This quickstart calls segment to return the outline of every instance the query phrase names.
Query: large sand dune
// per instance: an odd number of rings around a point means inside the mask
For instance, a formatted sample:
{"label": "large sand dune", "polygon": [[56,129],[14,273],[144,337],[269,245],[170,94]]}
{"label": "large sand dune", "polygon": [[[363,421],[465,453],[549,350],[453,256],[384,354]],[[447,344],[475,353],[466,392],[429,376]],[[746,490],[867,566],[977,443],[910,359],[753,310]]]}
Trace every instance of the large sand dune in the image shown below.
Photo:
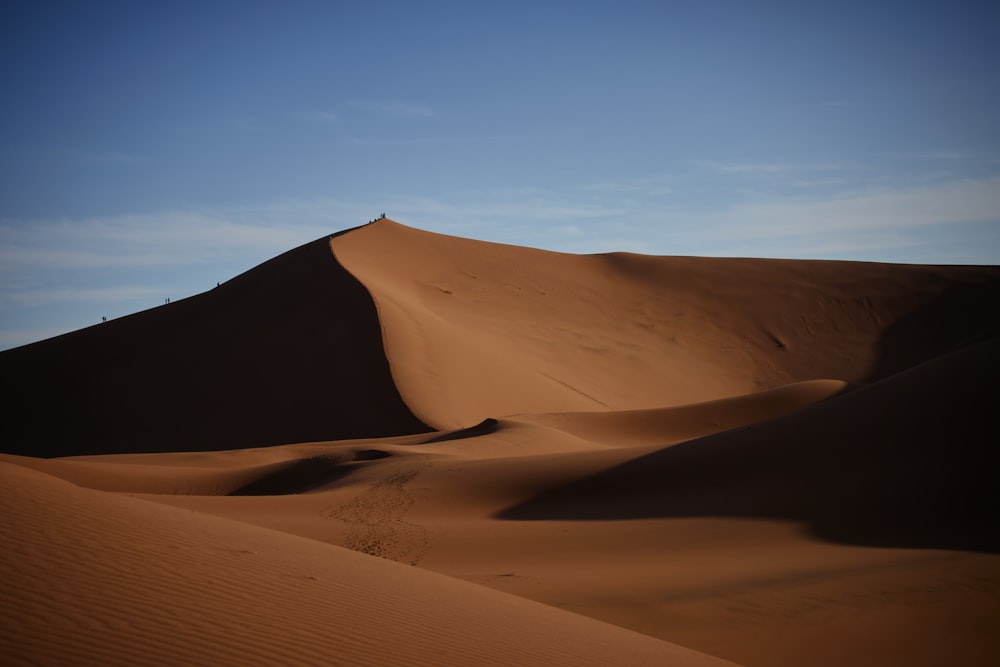
{"label": "large sand dune", "polygon": [[204,295],[0,355],[5,381],[23,390],[7,399],[1,462],[0,652],[14,661],[53,664],[535,664],[990,665],[1000,662],[1000,524],[997,518],[996,379],[1000,370],[1000,270],[989,267],[932,267],[826,262],[629,256],[571,256],[442,236],[383,220],[292,251]]}
{"label": "large sand dune", "polygon": [[1000,300],[1000,272],[993,268],[904,266],[838,262],[652,257],[621,253],[591,256],[573,256],[437,235],[383,220],[332,240],[338,261],[368,288],[377,304],[394,378],[407,404],[426,422],[438,428],[467,426],[487,417],[528,412],[653,408],[716,399],[818,378],[863,381],[881,378],[942,353],[1000,324],[1000,314],[986,304]]}
{"label": "large sand dune", "polygon": [[199,296],[2,353],[0,373],[14,390],[5,397],[7,411],[18,418],[0,423],[0,435],[7,451],[39,456],[173,450],[203,450],[259,446],[320,439],[407,433],[426,429],[400,400],[383,354],[376,311],[364,287],[332,259],[326,237],[288,252]]}

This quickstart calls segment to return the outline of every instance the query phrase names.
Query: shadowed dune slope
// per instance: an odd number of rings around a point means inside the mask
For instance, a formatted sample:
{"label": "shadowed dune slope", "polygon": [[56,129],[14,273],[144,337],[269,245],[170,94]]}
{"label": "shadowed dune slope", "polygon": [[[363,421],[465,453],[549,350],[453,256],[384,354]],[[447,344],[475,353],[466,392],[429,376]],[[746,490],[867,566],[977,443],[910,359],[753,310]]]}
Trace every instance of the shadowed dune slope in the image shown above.
{"label": "shadowed dune slope", "polygon": [[[779,421],[877,389],[896,395],[891,383],[905,380],[909,372],[869,388],[838,395],[839,383],[818,381],[701,404],[645,411],[520,416],[486,421],[472,429],[370,440],[307,443],[257,449],[41,459],[5,455],[2,460],[97,489],[134,495],[185,510],[170,533],[155,514],[136,517],[139,554],[126,560],[127,568],[171,569],[170,590],[184,590],[199,570],[219,574],[202,560],[217,557],[240,574],[255,549],[228,532],[212,531],[234,551],[215,554],[212,540],[197,549],[184,540],[202,541],[206,513],[340,546],[473,582],[595,618],[742,664],[768,666],[996,664],[999,579],[996,554],[917,549],[859,548],[848,543],[867,533],[862,511],[861,532],[815,534],[816,496],[849,500],[857,478],[871,463],[840,443],[849,455],[828,473],[810,470],[808,445],[755,449],[765,460],[735,459],[728,478],[719,479],[706,455],[707,470],[654,461],[644,478],[641,463],[677,440],[721,431],[751,433]],[[67,529],[86,520],[61,505],[62,499],[95,518],[110,511],[95,498],[130,504],[134,499],[111,493],[83,495],[71,486],[45,486],[67,528],[36,518],[41,494],[26,508],[14,504],[5,516],[20,523],[3,535],[11,554],[32,554],[21,566],[73,555],[75,567],[60,578],[43,573],[31,579],[41,588],[75,591],[85,587],[90,570],[111,559],[102,545],[67,550]],[[272,600],[266,572],[286,573],[278,560],[260,561],[261,573],[241,578],[258,602],[274,607],[273,618],[284,618],[288,602]],[[146,584],[148,607],[140,611],[142,633],[149,618],[171,618],[175,597],[160,599],[158,574]],[[411,613],[408,603],[378,593],[357,604],[355,616],[367,618],[381,605]],[[39,606],[19,604],[17,591],[0,604],[17,623],[29,624]],[[82,615],[71,598],[45,601],[44,612],[76,620]],[[947,417],[952,405],[915,400],[908,404],[929,419]],[[636,462],[617,486],[585,481]],[[940,473],[947,492],[931,491],[936,502],[954,491],[948,457],[942,454]],[[688,515],[664,511],[663,494],[678,490]],[[324,651],[332,630],[318,630],[301,652]],[[454,603],[428,596],[417,613],[438,620],[437,605]],[[112,525],[99,524],[91,537],[121,545]],[[415,640],[404,659],[419,665],[426,657],[426,645]],[[851,411],[820,412],[813,432],[822,430],[826,418],[852,419]],[[315,603],[308,589],[284,588],[273,595],[295,594],[306,607]],[[116,607],[93,614],[96,623],[118,623]],[[169,542],[184,534],[177,546],[150,545],[146,528]],[[357,578],[332,551],[323,556],[329,565]],[[913,442],[884,443],[903,461]],[[384,617],[397,638],[408,631],[391,612]],[[971,347],[964,352],[983,359],[982,376],[994,374],[987,358]],[[291,569],[324,580],[308,563],[296,562]],[[964,477],[972,485],[989,478],[987,460],[978,474]],[[976,536],[988,524],[968,521],[959,527]],[[830,465],[829,448],[819,448],[816,466]],[[227,578],[217,585],[228,594],[240,584]],[[930,519],[948,521],[954,502]],[[730,505],[711,501],[731,487]],[[505,508],[525,507],[525,516],[505,516]],[[839,520],[857,516],[857,507],[845,507]],[[888,496],[899,492],[892,479],[885,479]],[[871,407],[876,415],[884,411],[885,396]],[[983,388],[981,375],[972,374],[973,387]],[[301,543],[282,552],[304,554]],[[324,606],[324,619],[342,613]],[[789,450],[802,456],[785,462]],[[932,375],[947,385],[948,374]],[[0,478],[0,490],[14,486]],[[796,512],[797,497],[807,506]],[[892,401],[913,398],[904,392]]]}
{"label": "shadowed dune slope", "polygon": [[555,413],[536,415],[519,415],[516,420],[550,427],[592,441],[620,446],[624,445],[667,444],[683,441],[775,418],[829,398],[849,389],[846,383],[833,380],[815,380],[796,383],[775,389],[695,404],[646,410],[611,412]]}
{"label": "shadowed dune slope", "polygon": [[502,518],[542,520],[600,520],[660,517],[750,517],[805,521],[820,537],[839,542],[878,546],[1000,551],[1000,522],[995,509],[1000,502],[997,474],[1000,470],[1000,433],[994,412],[1000,375],[1000,337],[940,357],[871,385],[784,416],[665,448],[547,492],[502,512]]}
{"label": "shadowed dune slope", "polygon": [[316,665],[724,665],[729,663],[640,634],[495,591],[288,534],[128,498],[82,489],[38,472],[0,462],[0,536],[6,546],[0,556],[0,651],[10,664],[193,665],[311,664]]}
{"label": "shadowed dune slope", "polygon": [[147,311],[34,344],[0,353],[0,373],[6,387],[0,433],[4,452],[38,456],[154,451],[185,451],[250,447],[295,442],[420,432],[427,429],[400,400],[384,356],[376,310],[367,292],[332,256],[327,237],[288,252],[208,292]]}
{"label": "shadowed dune slope", "polygon": [[331,245],[340,262],[368,288],[378,306],[389,364],[403,399],[422,420],[440,429],[465,428],[489,418],[524,413],[647,409],[701,402],[823,377],[858,383],[882,378],[967,343],[1000,326],[1000,313],[988,304],[1000,302],[1000,269],[993,267],[931,267],[844,262],[642,256],[624,253],[578,256],[469,240],[421,231],[384,219],[335,238]]}

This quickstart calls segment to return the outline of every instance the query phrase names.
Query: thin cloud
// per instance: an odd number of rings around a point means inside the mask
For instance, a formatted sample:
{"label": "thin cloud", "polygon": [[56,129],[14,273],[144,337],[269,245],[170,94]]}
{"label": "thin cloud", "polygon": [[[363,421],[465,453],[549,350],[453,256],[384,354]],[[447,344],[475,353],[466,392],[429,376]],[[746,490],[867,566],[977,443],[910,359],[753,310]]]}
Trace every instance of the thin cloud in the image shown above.
{"label": "thin cloud", "polygon": [[311,123],[320,124],[333,124],[339,122],[340,118],[338,114],[334,112],[325,110],[307,110],[294,113],[293,117],[299,120]]}
{"label": "thin cloud", "polygon": [[[96,322],[95,313],[115,317],[161,302],[164,295],[180,296],[198,293],[222,279],[232,277],[283,252],[359,221],[361,215],[331,221],[331,213],[345,208],[330,200],[322,204],[311,202],[279,202],[266,207],[54,220],[0,220],[0,310],[4,326],[0,326],[0,349],[51,336]],[[39,311],[61,313],[65,328],[37,330],[24,326]]]}
{"label": "thin cloud", "polygon": [[657,197],[674,194],[675,190],[672,186],[667,185],[664,178],[657,179],[645,179],[621,182],[617,181],[587,184],[578,187],[579,191],[603,195],[612,194],[641,195]]}
{"label": "thin cloud", "polygon": [[425,197],[393,199],[387,205],[393,211],[405,211],[407,216],[433,224],[448,223],[474,224],[478,222],[491,221],[493,226],[507,226],[512,221],[577,221],[589,219],[612,219],[626,214],[629,209],[618,202],[582,202],[554,193],[543,193],[533,190],[531,194],[499,192],[478,195],[473,198],[466,196],[451,200],[447,200]]}
{"label": "thin cloud", "polygon": [[792,170],[792,165],[776,163],[732,163],[712,161],[703,161],[696,164],[716,172],[725,173],[734,173],[738,174],[747,173],[773,173],[786,172]]}
{"label": "thin cloud", "polygon": [[770,162],[747,162],[701,160],[692,162],[695,165],[718,173],[729,174],[780,174],[840,171],[853,168],[852,165],[841,163],[792,163]]}
{"label": "thin cloud", "polygon": [[66,326],[64,327],[45,327],[13,329],[4,329],[0,328],[0,350],[4,350],[53,337],[67,333],[77,328],[73,326]]}
{"label": "thin cloud", "polygon": [[433,109],[426,104],[393,100],[351,100],[348,105],[352,108],[377,114],[402,118],[429,118],[437,115]]}
{"label": "thin cloud", "polygon": [[161,296],[166,293],[165,289],[140,286],[116,286],[118,287],[82,289],[71,288],[51,289],[37,289],[11,292],[9,299],[15,306],[37,306],[71,302],[73,303],[88,302],[110,303],[150,298],[156,296]]}
{"label": "thin cloud", "polygon": [[1000,220],[1000,176],[986,179],[966,180],[932,184],[920,187],[875,190],[826,199],[779,200],[738,204],[718,218],[726,234],[736,233],[742,236],[763,236],[800,235],[861,230],[901,229],[931,225],[972,223]]}
{"label": "thin cloud", "polygon": [[444,233],[559,250],[598,252],[625,249],[622,243],[650,252],[675,255],[679,245],[692,254],[730,254],[730,247],[773,247],[796,238],[796,248],[826,247],[843,242],[844,253],[867,242],[884,243],[893,232],[892,245],[906,242],[910,230],[937,225],[958,225],[1000,221],[1000,176],[894,188],[886,187],[842,194],[820,193],[796,197],[754,194],[752,199],[695,211],[682,209],[676,200],[657,199],[640,192],[610,190],[581,198],[579,188],[547,191],[537,188],[471,192],[446,198],[389,196],[363,202],[326,198],[291,200],[266,205],[220,210],[24,222],[0,220],[0,271],[8,286],[48,272],[123,268],[139,270],[237,262],[244,269],[325,234],[359,224],[381,211],[407,224]]}
{"label": "thin cloud", "polygon": [[0,221],[0,271],[4,272],[111,268],[116,267],[175,267],[206,263],[244,255],[276,254],[328,233],[329,229],[312,220],[298,222],[280,220],[280,209],[263,208],[252,211],[173,212],[158,214],[33,221]]}
{"label": "thin cloud", "polygon": [[893,154],[886,156],[890,159],[897,160],[936,161],[950,161],[969,160],[976,159],[978,156],[968,153],[958,151],[944,150],[939,151],[935,151],[915,153],[905,153]]}

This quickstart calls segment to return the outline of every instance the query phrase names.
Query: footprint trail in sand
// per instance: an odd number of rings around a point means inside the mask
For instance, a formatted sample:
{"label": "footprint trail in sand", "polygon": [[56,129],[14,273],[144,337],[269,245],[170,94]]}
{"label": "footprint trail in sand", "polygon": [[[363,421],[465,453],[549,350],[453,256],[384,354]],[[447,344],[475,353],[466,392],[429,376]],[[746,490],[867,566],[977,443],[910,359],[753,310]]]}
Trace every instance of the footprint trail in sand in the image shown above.
{"label": "footprint trail in sand", "polygon": [[324,518],[343,520],[349,527],[341,546],[363,553],[411,565],[417,565],[428,551],[429,541],[426,529],[402,518],[414,501],[405,488],[420,472],[420,465],[405,465],[397,468],[384,478],[347,502],[324,511]]}

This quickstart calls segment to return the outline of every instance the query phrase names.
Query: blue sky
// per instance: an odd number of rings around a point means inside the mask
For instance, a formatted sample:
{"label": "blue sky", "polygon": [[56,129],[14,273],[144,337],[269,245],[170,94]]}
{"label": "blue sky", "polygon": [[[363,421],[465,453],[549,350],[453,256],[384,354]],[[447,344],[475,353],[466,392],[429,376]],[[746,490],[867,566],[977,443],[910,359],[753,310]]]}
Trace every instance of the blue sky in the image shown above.
{"label": "blue sky", "polygon": [[995,33],[1000,11],[990,2],[826,2],[727,0],[527,2],[61,2],[4,0],[0,16],[0,348],[11,347],[195,294],[286,250],[331,232],[364,223],[383,211],[404,224],[467,237],[572,252],[634,251],[654,254],[848,259],[891,262],[1000,264],[1000,46]]}

